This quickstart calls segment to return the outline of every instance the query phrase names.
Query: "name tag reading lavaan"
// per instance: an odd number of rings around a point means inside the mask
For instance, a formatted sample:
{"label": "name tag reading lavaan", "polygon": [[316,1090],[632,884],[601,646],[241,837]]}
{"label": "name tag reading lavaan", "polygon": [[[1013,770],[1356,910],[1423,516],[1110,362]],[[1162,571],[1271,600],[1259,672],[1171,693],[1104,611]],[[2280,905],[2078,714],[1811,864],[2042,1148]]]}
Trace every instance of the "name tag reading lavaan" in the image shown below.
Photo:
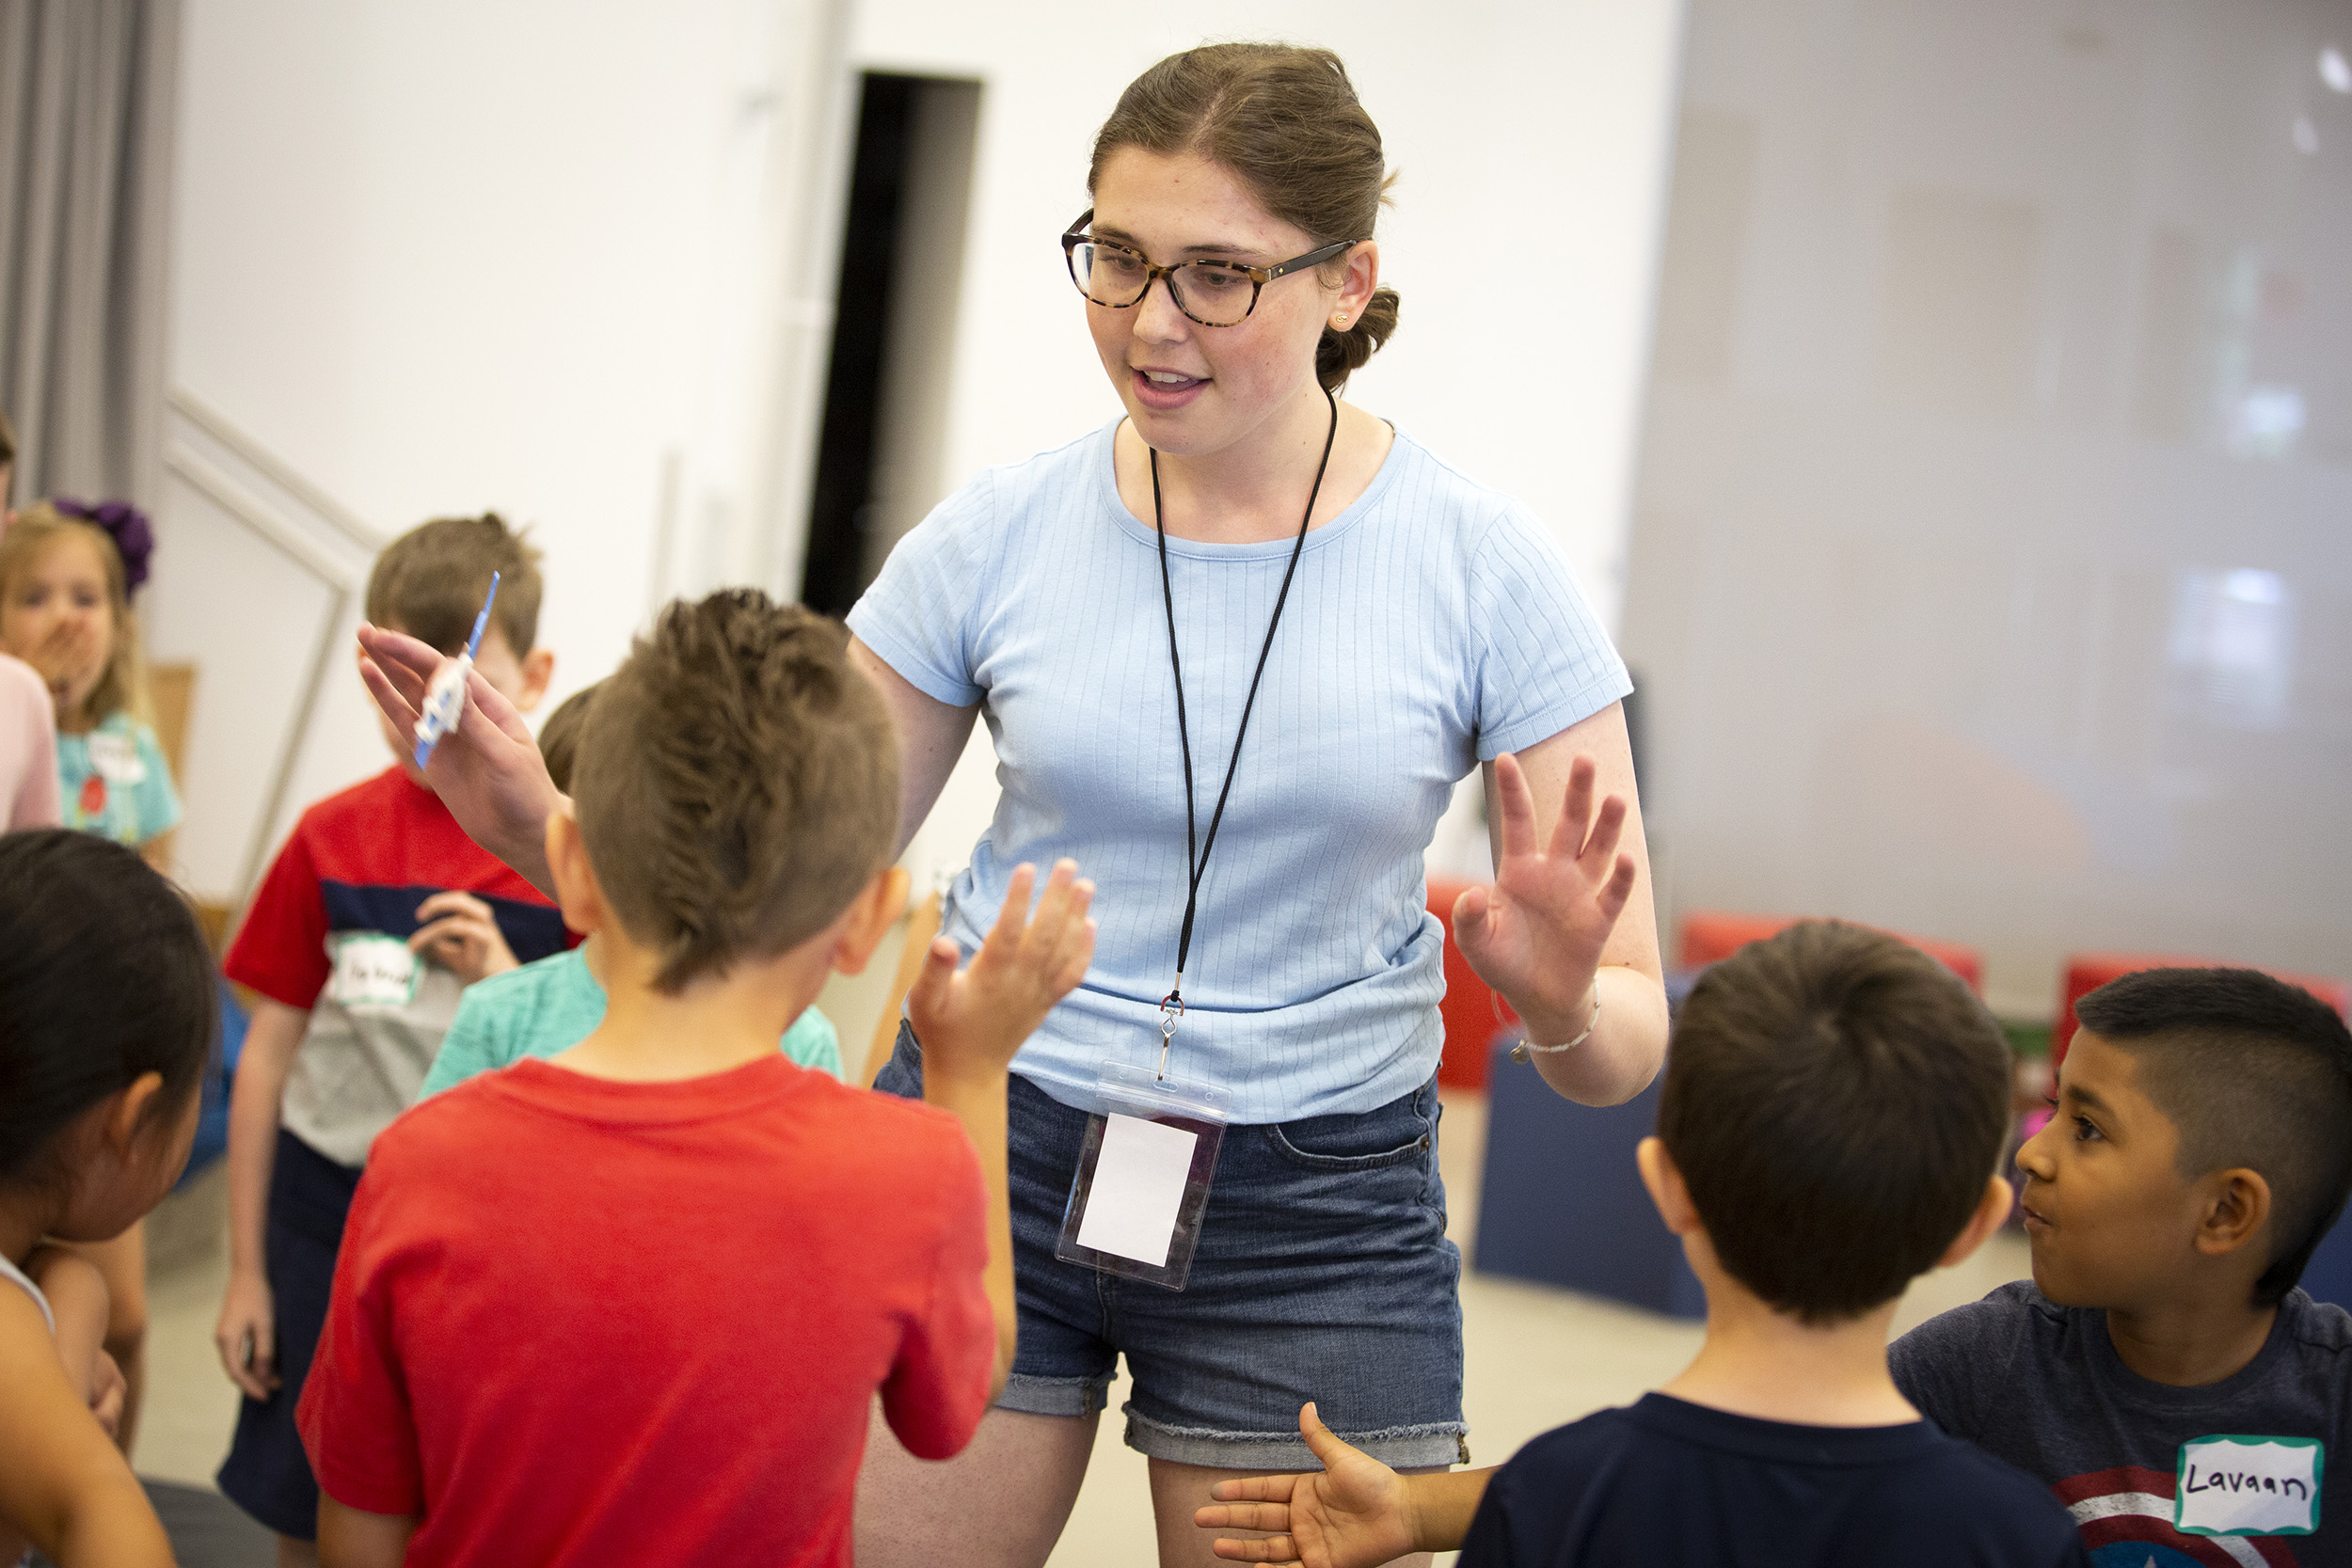
{"label": "name tag reading lavaan", "polygon": [[1147,1070],[1110,1065],[1097,1078],[1098,1110],[1090,1117],[1057,1248],[1058,1259],[1180,1291],[1188,1275],[1226,1123],[1228,1096],[1216,1087],[1156,1077]]}
{"label": "name tag reading lavaan", "polygon": [[2177,1467],[2175,1528],[2187,1535],[2237,1536],[2312,1534],[2318,1529],[2325,1448],[2317,1439],[2217,1434],[2182,1445]]}

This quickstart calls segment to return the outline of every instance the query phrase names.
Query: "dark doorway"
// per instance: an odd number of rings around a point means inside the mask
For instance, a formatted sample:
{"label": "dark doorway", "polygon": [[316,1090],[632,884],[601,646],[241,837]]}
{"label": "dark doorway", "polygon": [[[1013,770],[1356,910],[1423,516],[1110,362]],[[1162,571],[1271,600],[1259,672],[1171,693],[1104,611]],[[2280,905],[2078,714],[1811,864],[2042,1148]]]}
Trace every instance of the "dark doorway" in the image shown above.
{"label": "dark doorway", "polygon": [[844,615],[863,592],[898,534],[937,499],[936,474],[978,101],[977,84],[869,71],[863,76],[802,594],[804,604],[830,614]]}

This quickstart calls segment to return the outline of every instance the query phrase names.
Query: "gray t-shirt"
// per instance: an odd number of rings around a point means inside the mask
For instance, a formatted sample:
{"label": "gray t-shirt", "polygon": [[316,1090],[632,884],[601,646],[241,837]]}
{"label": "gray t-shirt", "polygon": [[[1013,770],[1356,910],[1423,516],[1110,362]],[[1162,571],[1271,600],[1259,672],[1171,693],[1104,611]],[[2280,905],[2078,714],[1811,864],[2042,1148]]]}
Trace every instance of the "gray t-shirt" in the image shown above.
{"label": "gray t-shirt", "polygon": [[[2103,1309],[2062,1307],[2022,1280],[1931,1320],[1897,1341],[1889,1352],[1894,1378],[1907,1399],[1938,1425],[2042,1481],[2074,1514],[2097,1568],[2166,1568],[2187,1563],[2352,1564],[2352,1456],[2342,1456],[2347,1406],[2352,1403],[2352,1314],[2294,1290],[2281,1304],[2267,1343],[2244,1370],[2216,1384],[2183,1388],[2151,1382],[2129,1370],[2111,1344]],[[2293,1533],[2291,1525],[2315,1524],[2318,1533]]]}

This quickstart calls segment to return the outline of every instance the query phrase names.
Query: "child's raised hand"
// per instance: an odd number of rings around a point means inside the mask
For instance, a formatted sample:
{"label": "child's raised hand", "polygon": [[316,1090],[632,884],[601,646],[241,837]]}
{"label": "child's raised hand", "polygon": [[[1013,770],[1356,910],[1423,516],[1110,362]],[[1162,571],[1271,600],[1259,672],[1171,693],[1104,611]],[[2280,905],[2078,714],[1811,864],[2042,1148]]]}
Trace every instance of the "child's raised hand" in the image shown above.
{"label": "child's raised hand", "polygon": [[96,621],[87,618],[69,617],[54,624],[40,642],[20,656],[40,675],[62,717],[70,705],[70,693],[75,686],[86,684],[94,676],[103,653],[103,637]]}
{"label": "child's raised hand", "polygon": [[1304,1563],[1309,1568],[1373,1568],[1416,1549],[1410,1496],[1404,1476],[1339,1439],[1323,1424],[1311,1401],[1300,1412],[1300,1433],[1324,1468],[1323,1472],[1218,1481],[1211,1490],[1218,1503],[1196,1511],[1195,1525],[1203,1529],[1248,1529],[1279,1532],[1263,1539],[1216,1538],[1213,1548],[1217,1557],[1243,1561]]}
{"label": "child's raised hand", "polygon": [[[529,876],[543,855],[545,819],[559,797],[532,734],[517,709],[476,670],[469,676],[469,702],[459,727],[437,745],[427,768],[427,780],[469,836]],[[405,747],[412,747],[429,683],[438,667],[453,660],[418,639],[370,625],[358,628],[360,673],[369,692]]]}
{"label": "child's raised hand", "polygon": [[459,891],[446,891],[430,896],[415,911],[421,927],[408,940],[409,950],[453,972],[462,984],[469,986],[486,976],[517,967],[518,962],[502,935],[490,907],[483,899]]}
{"label": "child's raised hand", "polygon": [[1505,753],[1495,760],[1502,852],[1493,885],[1468,888],[1454,906],[1453,927],[1461,950],[1480,977],[1530,1018],[1531,1037],[1565,1039],[1585,1026],[1594,982],[1606,943],[1633,891],[1637,870],[1631,857],[1618,851],[1628,810],[1624,798],[1611,794],[1593,811],[1597,766],[1590,756],[1577,756],[1571,764],[1563,808],[1548,848],[1538,848],[1534,797],[1515,757]]}
{"label": "child's raised hand", "polygon": [[908,999],[909,1019],[925,1053],[926,1072],[1001,1072],[1054,1006],[1082,980],[1091,958],[1096,924],[1087,915],[1094,885],[1077,878],[1075,863],[1066,859],[1055,864],[1033,917],[1028,909],[1036,876],[1034,866],[1025,863],[1014,869],[997,922],[973,962],[959,973],[960,948],[945,935],[934,942]]}

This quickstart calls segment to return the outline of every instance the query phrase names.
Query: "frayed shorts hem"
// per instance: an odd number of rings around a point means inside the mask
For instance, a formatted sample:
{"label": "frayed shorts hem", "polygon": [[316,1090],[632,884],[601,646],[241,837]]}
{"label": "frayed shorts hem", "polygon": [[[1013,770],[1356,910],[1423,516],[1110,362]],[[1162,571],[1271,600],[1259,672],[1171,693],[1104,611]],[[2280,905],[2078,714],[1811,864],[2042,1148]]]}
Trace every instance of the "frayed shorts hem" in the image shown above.
{"label": "frayed shorts hem", "polygon": [[995,1402],[995,1408],[1040,1416],[1079,1418],[1092,1417],[1106,1408],[1108,1387],[1113,1380],[1110,1374],[1088,1377],[1055,1377],[1011,1372]]}
{"label": "frayed shorts hem", "polygon": [[[1125,1444],[1156,1459],[1208,1467],[1269,1472],[1319,1470],[1322,1465],[1296,1432],[1235,1433],[1167,1425],[1137,1414],[1131,1401],[1121,1407],[1127,1418]],[[1452,1422],[1390,1428],[1370,1432],[1338,1433],[1342,1440],[1394,1469],[1441,1467],[1469,1463],[1466,1424]]]}

